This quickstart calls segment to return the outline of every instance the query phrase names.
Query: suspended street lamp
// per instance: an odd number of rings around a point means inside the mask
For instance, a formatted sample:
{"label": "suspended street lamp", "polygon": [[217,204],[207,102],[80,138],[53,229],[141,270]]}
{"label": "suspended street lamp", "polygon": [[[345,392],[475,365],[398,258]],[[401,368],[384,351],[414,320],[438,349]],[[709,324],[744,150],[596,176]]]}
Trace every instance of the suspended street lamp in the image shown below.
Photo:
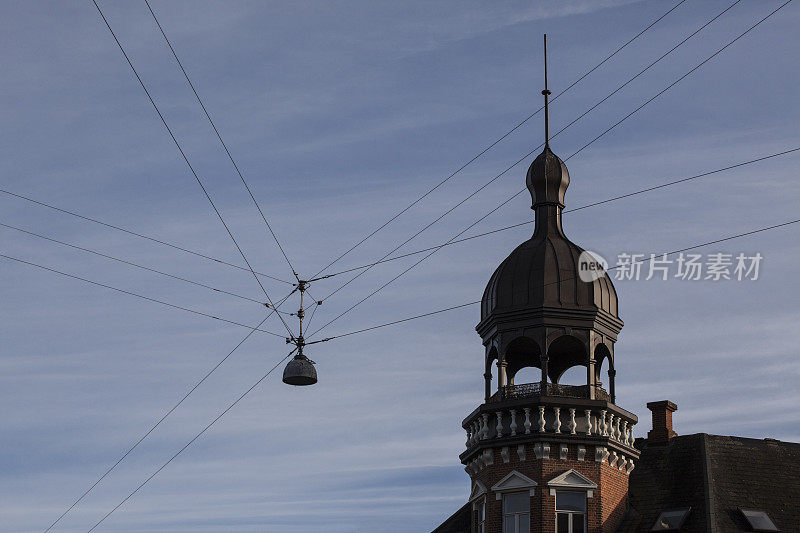
{"label": "suspended street lamp", "polygon": [[303,298],[308,282],[300,280],[297,287],[300,294],[300,307],[296,314],[299,320],[299,335],[295,338],[287,338],[287,343],[294,343],[297,348],[297,353],[287,364],[284,370],[282,381],[287,384],[297,386],[307,386],[317,383],[317,374],[314,361],[307,358],[303,353],[303,348],[306,344],[303,335],[303,321],[305,314],[303,303]]}

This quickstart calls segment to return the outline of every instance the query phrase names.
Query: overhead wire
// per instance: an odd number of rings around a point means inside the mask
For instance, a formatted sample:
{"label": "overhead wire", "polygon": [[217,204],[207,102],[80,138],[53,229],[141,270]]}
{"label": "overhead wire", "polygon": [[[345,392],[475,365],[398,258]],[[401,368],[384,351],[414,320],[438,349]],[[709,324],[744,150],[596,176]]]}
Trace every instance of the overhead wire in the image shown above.
{"label": "overhead wire", "polygon": [[[229,227],[188,158],[157,105],[121,43],[112,28],[96,0],[92,1],[105,24],[145,93],[189,169],[229,236],[259,286],[272,307],[275,306],[260,279],[253,269],[245,254]],[[277,313],[279,319],[291,338],[295,338],[293,332],[281,314]]]}
{"label": "overhead wire", "polygon": [[[0,193],[35,204],[40,206],[96,224],[162,245],[175,249],[182,252],[196,256],[243,271],[250,272],[246,267],[225,261],[175,244],[131,230],[59,207],[39,200],[4,189],[0,189]],[[271,275],[256,271],[255,273],[260,276],[290,285],[294,283]]]}
{"label": "overhead wire", "polygon": [[234,168],[258,211],[268,230],[296,279],[299,283],[300,279],[296,271],[272,227],[268,221],[259,203],[256,199],[237,163],[235,161],[227,145],[224,141],[216,125],[212,119],[203,101],[199,95],[195,87],[164,30],[148,0],[144,0],[157,26],[184,76],[196,98]]}
{"label": "overhead wire", "polygon": [[[116,287],[62,271],[53,268],[5,254],[0,253],[0,257],[31,266],[90,284],[108,289],[124,294],[132,296],[148,301],[201,316],[253,330],[253,326],[245,324],[200,311],[185,307]],[[281,338],[285,338],[284,335],[272,332],[267,330],[256,328],[257,331]]]}
{"label": "overhead wire", "polygon": [[278,362],[263,375],[249,388],[207,425],[139,485],[119,503],[107,513],[86,532],[90,533],[95,529],[118,509],[159,473],[198,439],[219,420],[251,392],[285,361],[294,354],[297,348],[295,348]]}
{"label": "overhead wire", "polygon": [[[717,14],[652,62],[596,103],[590,107],[573,120],[556,132],[550,139],[552,140],[562,133],[625,87],[642,75],[659,62],[715,21],[740,2],[742,0],[735,0],[733,3]],[[437,223],[507,173],[542,147],[545,143],[542,143],[518,159],[512,164],[480,187],[458,202],[403,242],[381,257],[378,262],[382,261]],[[328,294],[322,301],[326,300],[343,289],[372,268],[368,266],[360,272]],[[646,102],[642,107],[650,102]],[[638,109],[630,114],[635,113]]]}
{"label": "overhead wire", "polygon": [[[274,366],[249,389],[219,415],[199,433],[141,484],[89,530],[92,531],[98,526],[142,488],[148,482],[194,442],[214,424],[265,379],[282,363],[294,353],[294,350]],[[741,237],[782,227],[800,222],[800,219],[798,219],[755,230],[689,247],[658,255],[669,255],[686,251],[713,244],[730,240]],[[400,320],[334,336],[314,342],[324,342],[338,338],[375,329],[402,322],[463,307],[469,305],[473,305],[479,302],[472,302],[460,305]],[[779,9],[792,1],[790,0],[778,8]],[[646,191],[639,191],[629,195],[638,194]],[[612,270],[622,265],[618,265],[607,270]],[[248,336],[257,330],[254,327]],[[667,184],[655,187],[653,188],[658,188]],[[640,262],[646,262],[646,260]]]}
{"label": "overhead wire", "polygon": [[[127,496],[87,531],[91,532],[134,495],[147,483],[184,451],[214,424],[265,379],[281,364],[294,353],[296,348],[274,366],[253,385],[240,396],[167,461],[163,464],[139,485]],[[606,272],[625,266],[648,262],[655,257],[663,257],[689,251],[708,246],[788,226],[793,224],[800,223],[800,218],[745,232],[666,252],[651,254],[649,258],[644,258],[640,260],[633,260],[628,264],[618,264],[607,269]],[[479,300],[413,316],[374,326],[340,334],[310,342],[307,344],[316,344],[354,335],[397,324],[481,303]],[[543,284],[545,286],[575,279],[574,276]]]}
{"label": "overhead wire", "polygon": [[658,93],[643,103],[617,122],[608,128],[565,159],[565,161],[576,155],[615,128],[630,116],[634,114],[665,92],[688,76],[736,42],[791,2],[793,0],[788,0],[782,4],[747,29],[732,40],[702,61],[682,76],[677,79]]}
{"label": "overhead wire", "polygon": [[[91,485],[52,523],[43,532],[47,533],[57,524],[76,506],[121,463],[146,439],[159,427],[164,420],[168,417],[198,388],[236,351],[247,341],[250,337],[276,310],[274,309],[254,328],[231,350],[218,362],[196,383],[151,427],[131,446],[127,449],[121,457],[112,465]],[[281,303],[290,297],[297,290],[295,289],[281,300],[278,302]]]}
{"label": "overhead wire", "polygon": [[225,294],[241,299],[253,302],[263,306],[265,302],[232,292],[205,284],[139,264],[103,253],[50,237],[15,226],[0,222],[0,226],[9,229],[68,247],[89,253],[137,268],[208,289],[217,292]]}
{"label": "overhead wire", "polygon": [[[656,257],[661,258],[740,238],[800,223],[800,218],[781,223],[717,239],[699,244],[670,251],[655,254],[635,260],[632,259],[630,263],[618,264],[605,270],[605,272],[615,270],[624,266],[632,266],[649,262]],[[437,310],[377,325],[336,335],[307,343],[315,344],[370,331],[381,328],[466,307],[473,305],[480,304],[482,300],[474,301]],[[540,285],[543,287],[576,279],[573,275]]]}
{"label": "overhead wire", "polygon": [[[794,148],[752,159],[735,164],[653,186],[572,208],[563,210],[561,215],[594,207],[627,198],[712,175],[762,161],[800,151],[800,147]],[[519,223],[503,227],[449,242],[391,257],[380,261],[353,267],[329,274],[328,278],[384,263],[401,259],[436,249],[460,243],[535,223],[534,220],[527,220]],[[519,192],[524,192],[525,188]]]}
{"label": "overhead wire", "polygon": [[[791,2],[792,0],[787,1],[751,26],[732,40],[705,59],[686,73],[640,105],[598,136],[568,157],[565,161],[576,155],[622,123],[691,74],[769,18]],[[386,282],[313,332],[309,337],[316,335],[320,331],[341,318],[424,261],[436,253],[436,252],[444,246],[440,246],[393,278]],[[445,245],[449,244],[477,224],[524,192],[525,188],[507,199],[447,241]],[[327,296],[323,301],[337,292],[373,267],[367,267]],[[500,175],[506,172],[518,164],[524,157],[505,170]],[[392,252],[380,259],[386,259]],[[492,183],[499,175],[488,182]],[[405,243],[394,249],[394,252]],[[532,154],[536,149],[525,156]]]}
{"label": "overhead wire", "polygon": [[[386,221],[316,273],[312,278],[317,278],[325,271],[402,215],[470,165],[500,143],[544,109],[542,106],[519,122],[476,155],[437,184]],[[680,0],[676,4],[623,44],[553,97],[551,103],[567,92],[637,39],[685,2],[687,0]]]}

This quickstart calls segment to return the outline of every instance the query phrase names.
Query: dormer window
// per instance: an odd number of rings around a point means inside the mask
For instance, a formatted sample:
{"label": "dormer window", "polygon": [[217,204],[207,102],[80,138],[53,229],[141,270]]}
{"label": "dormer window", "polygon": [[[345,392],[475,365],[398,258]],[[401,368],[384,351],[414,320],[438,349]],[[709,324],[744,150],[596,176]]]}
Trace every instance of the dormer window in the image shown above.
{"label": "dormer window", "polygon": [[663,511],[659,516],[650,531],[679,531],[692,508],[682,508],[679,509]]}
{"label": "dormer window", "polygon": [[739,509],[745,518],[752,531],[763,532],[776,531],[780,531],[767,514],[766,512],[758,510]]}

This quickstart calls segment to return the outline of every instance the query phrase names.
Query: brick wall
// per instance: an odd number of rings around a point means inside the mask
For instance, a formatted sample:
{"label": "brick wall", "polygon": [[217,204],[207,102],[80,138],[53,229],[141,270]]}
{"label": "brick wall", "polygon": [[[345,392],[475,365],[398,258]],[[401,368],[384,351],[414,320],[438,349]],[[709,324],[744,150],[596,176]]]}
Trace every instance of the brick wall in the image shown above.
{"label": "brick wall", "polygon": [[[491,488],[514,469],[537,482],[535,493],[530,499],[531,533],[555,533],[555,497],[550,495],[547,482],[572,468],[599,486],[587,501],[588,533],[610,533],[615,531],[625,511],[628,488],[628,474],[603,463],[595,462],[595,448],[588,445],[584,461],[577,461],[577,445],[568,445],[567,459],[560,459],[558,445],[551,444],[550,459],[536,460],[532,443],[525,446],[525,461],[521,461],[515,447],[510,448],[509,463],[504,463],[500,448],[492,449],[493,464],[485,467],[471,478],[482,482],[489,492],[486,496],[486,533],[498,533],[502,532],[502,500],[498,500]],[[478,513],[472,512],[472,531],[477,533]]]}

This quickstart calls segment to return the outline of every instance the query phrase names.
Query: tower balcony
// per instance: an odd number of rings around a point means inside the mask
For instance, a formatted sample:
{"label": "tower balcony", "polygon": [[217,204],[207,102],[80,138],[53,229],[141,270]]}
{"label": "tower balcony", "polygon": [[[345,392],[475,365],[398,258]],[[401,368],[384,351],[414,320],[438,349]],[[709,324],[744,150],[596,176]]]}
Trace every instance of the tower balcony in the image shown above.
{"label": "tower balcony", "polygon": [[466,417],[461,424],[467,433],[466,450],[461,455],[462,463],[468,464],[481,456],[484,450],[500,447],[516,446],[529,443],[540,443],[546,446],[559,444],[575,444],[619,453],[631,457],[638,457],[639,453],[634,446],[633,428],[638,421],[637,416],[611,403],[608,393],[598,385],[594,386],[594,399],[589,393],[589,385],[564,385],[547,383],[546,392],[542,395],[542,384],[537,382],[503,387]]}
{"label": "tower balcony", "polygon": [[[542,395],[542,384],[539,382],[514,385],[509,385],[501,388],[488,398],[487,403],[495,403],[507,400],[516,399],[525,399],[538,398],[542,396],[587,399],[591,399],[590,390],[591,385],[565,385],[554,383],[546,383],[546,393]],[[609,393],[598,384],[594,385],[594,398],[599,400],[612,401]]]}

